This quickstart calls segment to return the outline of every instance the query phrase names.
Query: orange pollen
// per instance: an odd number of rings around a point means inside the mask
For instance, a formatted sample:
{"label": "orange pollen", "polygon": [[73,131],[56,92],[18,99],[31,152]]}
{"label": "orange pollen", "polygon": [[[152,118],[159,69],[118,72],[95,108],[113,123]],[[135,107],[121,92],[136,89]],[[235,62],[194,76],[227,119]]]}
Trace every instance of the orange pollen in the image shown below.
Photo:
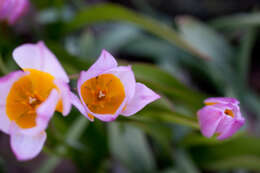
{"label": "orange pollen", "polygon": [[223,112],[227,115],[233,117],[235,116],[232,110],[228,109],[227,109]]}
{"label": "orange pollen", "polygon": [[207,106],[212,105],[218,104],[215,102],[207,102],[205,103]]}
{"label": "orange pollen", "polygon": [[32,69],[24,69],[29,72],[29,74],[18,79],[12,86],[6,99],[6,113],[8,117],[11,121],[15,121],[19,127],[24,128],[33,128],[36,124],[36,119],[37,115],[36,111],[39,105],[46,100],[50,93],[53,88],[57,88],[55,84],[53,83],[54,77],[48,73]]}
{"label": "orange pollen", "polygon": [[96,77],[90,79],[84,82],[81,87],[81,94],[85,103],[90,110],[91,112],[99,114],[114,114],[116,111],[120,106],[124,100],[125,97],[125,93],[123,85],[121,82],[119,78],[112,74],[103,74]]}

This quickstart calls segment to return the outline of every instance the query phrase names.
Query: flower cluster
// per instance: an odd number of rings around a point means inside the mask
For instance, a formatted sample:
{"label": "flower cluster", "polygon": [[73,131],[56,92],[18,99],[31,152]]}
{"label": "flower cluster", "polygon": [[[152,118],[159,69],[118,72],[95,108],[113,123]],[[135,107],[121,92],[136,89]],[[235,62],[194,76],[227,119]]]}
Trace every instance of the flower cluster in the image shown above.
{"label": "flower cluster", "polygon": [[[97,61],[86,71],[82,71],[78,80],[77,89],[79,97],[70,91],[69,85],[69,78],[53,53],[41,41],[36,44],[24,44],[15,49],[13,53],[13,58],[22,70],[16,71],[0,78],[0,130],[10,135],[10,141],[12,149],[18,160],[28,160],[33,158],[39,154],[43,146],[46,139],[46,128],[55,111],[61,112],[64,116],[68,115],[73,104],[86,118],[92,121],[96,118],[102,121],[114,121],[119,115],[130,116],[139,111],[148,104],[160,98],[161,97],[143,84],[136,82],[134,74],[130,66],[119,66],[113,56],[104,49]],[[220,140],[231,136],[243,125],[245,120],[241,115],[238,101],[233,98],[209,98],[205,100],[206,106],[197,112],[202,134],[208,138],[216,134]]]}
{"label": "flower cluster", "polygon": [[7,21],[9,25],[11,25],[15,24],[16,21],[25,14],[28,11],[29,3],[30,5],[29,0],[0,0],[0,20],[3,20]]}
{"label": "flower cluster", "polygon": [[207,105],[206,106],[199,110],[197,114],[198,116],[200,128],[203,135],[207,137],[211,137],[215,134],[217,135],[217,139],[222,140],[227,138],[231,136],[242,127],[245,121],[241,114],[240,109],[238,105],[239,101],[233,98],[224,98],[221,97],[217,98],[208,98],[203,102]]}
{"label": "flower cluster", "polygon": [[12,149],[18,160],[28,160],[33,158],[39,154],[43,146],[46,139],[46,129],[51,118],[56,110],[65,116],[69,114],[72,105],[76,106],[82,114],[92,121],[95,117],[103,121],[111,121],[116,119],[119,114],[126,116],[132,115],[139,111],[146,105],[161,97],[143,84],[135,82],[135,78],[130,66],[117,66],[117,62],[109,53],[104,50],[95,64],[91,66],[89,70],[81,72],[78,82],[78,91],[80,99],[69,90],[69,78],[53,53],[47,48],[43,42],[39,42],[36,44],[24,44],[15,49],[13,53],[13,57],[16,62],[22,69],[11,73],[1,78],[0,79],[0,130],[10,135],[10,141]]}
{"label": "flower cluster", "polygon": [[[16,48],[13,52],[13,58],[22,70],[18,70],[0,78],[0,130],[10,136],[10,141],[11,147],[18,160],[28,160],[37,156],[41,151],[47,137],[45,132],[49,122],[55,111],[59,112],[64,116],[68,115],[73,104],[86,118],[93,122],[95,118],[106,122],[115,120],[119,115],[130,116],[136,113],[142,109],[148,104],[160,98],[160,96],[143,84],[136,81],[131,66],[118,66],[117,62],[113,56],[105,50],[102,51],[100,56],[96,62],[86,71],[81,71],[77,84],[77,90],[79,97],[70,90],[68,76],[55,56],[46,46],[42,41],[35,44],[24,44]],[[245,121],[241,114],[239,106],[239,101],[233,98],[220,98],[209,98],[205,100],[205,106],[197,112],[201,133],[205,136],[209,138],[216,134],[218,140],[222,140],[231,136],[243,126]],[[30,4],[28,0],[0,0],[0,21],[6,22],[10,25],[14,25],[28,10]]]}

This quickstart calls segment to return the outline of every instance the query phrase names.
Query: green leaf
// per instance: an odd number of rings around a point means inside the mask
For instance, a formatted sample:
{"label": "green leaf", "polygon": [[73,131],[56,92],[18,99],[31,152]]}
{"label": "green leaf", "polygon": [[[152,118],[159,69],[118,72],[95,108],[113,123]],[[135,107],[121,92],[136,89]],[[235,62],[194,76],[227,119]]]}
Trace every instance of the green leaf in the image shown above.
{"label": "green leaf", "polygon": [[194,55],[204,58],[204,55],[192,47],[185,41],[179,36],[177,32],[167,25],[156,20],[142,15],[123,7],[119,5],[107,3],[108,4],[101,4],[92,6],[85,9],[78,13],[72,21],[67,24],[66,28],[68,33],[79,29],[87,25],[103,22],[110,21],[121,21],[131,23],[161,38],[166,40],[172,44]]}
{"label": "green leaf", "polygon": [[245,35],[242,37],[241,41],[240,45],[241,44],[240,50],[238,55],[239,59],[238,64],[238,72],[239,72],[242,83],[242,84],[246,85],[248,83],[247,78],[249,74],[250,60],[253,47],[257,37],[257,32],[256,28],[248,28],[246,31]]}
{"label": "green leaf", "polygon": [[163,124],[159,123],[155,121],[146,121],[131,119],[126,119],[128,120],[124,122],[127,124],[129,124],[134,126],[137,127],[150,136],[162,146],[163,146],[165,150],[167,150],[168,153],[170,150],[170,143],[169,139],[170,139],[172,134],[171,129]]}
{"label": "green leaf", "polygon": [[[66,141],[64,141],[64,144],[59,144],[55,149],[58,154],[64,154],[66,151],[66,143],[72,143],[75,141],[77,141],[82,134],[89,122],[85,116],[80,115],[71,126],[68,130],[67,134],[66,135]],[[46,159],[38,170],[37,173],[47,173],[52,172],[55,168],[62,160],[62,158],[57,155],[50,155],[50,157]]]}
{"label": "green leaf", "polygon": [[189,154],[184,150],[177,150],[174,154],[174,155],[178,169],[176,169],[183,173],[198,173],[200,172],[196,166],[195,165],[195,164],[191,159]]}
{"label": "green leaf", "polygon": [[[131,121],[128,123],[133,123],[133,125],[138,125],[138,124],[135,123],[138,123],[145,125],[150,124],[162,123],[162,125],[169,124],[171,123],[178,124],[190,127],[197,129],[199,129],[199,125],[197,119],[194,115],[190,116],[178,112],[173,109],[175,108],[171,106],[173,105],[168,105],[167,101],[163,98],[160,99],[150,104],[133,116],[129,117],[123,117],[121,116],[117,119],[124,122],[125,121]],[[149,131],[151,130],[155,130],[156,126],[155,125],[155,129],[145,129],[148,133],[153,131]],[[162,128],[160,129],[164,131],[164,132],[166,136],[164,137],[167,137],[166,129]],[[157,125],[158,128],[160,128],[160,125]]]}
{"label": "green leaf", "polygon": [[195,111],[203,105],[203,101],[206,97],[206,96],[198,92],[191,89],[190,89],[180,82],[170,74],[163,70],[155,66],[146,64],[136,64],[134,65],[133,66],[133,70],[136,76],[137,81],[144,83],[156,91],[165,95],[169,97],[174,103],[178,103],[179,102],[185,105],[187,105]]}
{"label": "green leaf", "polygon": [[[188,148],[191,153],[194,160],[199,166],[204,168],[213,170],[218,169],[227,169],[242,168],[246,168],[250,170],[260,170],[260,166],[257,162],[259,163],[260,159],[260,151],[259,147],[260,143],[260,139],[255,137],[249,136],[246,134],[244,135],[238,135],[227,140],[221,141],[213,141],[214,139],[205,139],[203,143],[199,143],[194,141],[195,137],[189,139],[191,146]],[[188,139],[192,136],[187,136]],[[211,142],[207,142],[207,140],[210,141]],[[190,140],[193,140],[192,143]]]}
{"label": "green leaf", "polygon": [[154,172],[155,168],[155,162],[151,151],[143,133],[143,132],[136,128],[130,125],[117,123],[110,123],[108,127],[109,133],[110,150],[112,153],[112,155],[133,172]]}
{"label": "green leaf", "polygon": [[136,38],[141,37],[139,36],[143,35],[140,30],[133,26],[128,24],[122,25],[124,24],[116,24],[112,26],[111,29],[105,32],[101,33],[98,37],[97,43],[96,46],[97,46],[96,50],[98,50],[100,54],[100,50],[105,49],[111,51],[111,52],[122,51],[122,47],[125,45],[127,46],[129,42]]}
{"label": "green leaf", "polygon": [[8,70],[5,65],[2,58],[1,53],[0,55],[0,73],[3,73],[1,74],[6,75],[8,72]]}
{"label": "green leaf", "polygon": [[258,12],[254,13],[242,14],[237,14],[230,16],[226,16],[219,18],[216,19],[210,22],[210,25],[216,28],[220,29],[233,28],[235,29],[240,28],[255,27],[259,26],[260,24],[260,13]]}
{"label": "green leaf", "polygon": [[243,168],[245,169],[259,171],[260,169],[260,164],[259,166],[260,161],[260,157],[258,156],[246,155],[242,155],[244,156],[238,156],[232,157],[225,159],[225,158],[221,160],[215,161],[211,163],[210,162],[207,166],[208,169],[217,170],[232,169]]}
{"label": "green leaf", "polygon": [[174,168],[169,168],[167,169],[160,172],[161,173],[181,173],[181,172]]}
{"label": "green leaf", "polygon": [[194,117],[186,116],[181,114],[177,112],[167,112],[159,111],[156,109],[152,109],[148,112],[144,113],[142,113],[142,115],[147,117],[152,118],[158,122],[169,123],[173,123],[188,126],[197,129],[199,129],[199,125],[196,118]]}
{"label": "green leaf", "polygon": [[235,52],[233,48],[225,38],[219,33],[205,24],[191,17],[184,16],[178,18],[177,22],[184,39],[191,45],[198,50],[203,53],[208,57],[208,61],[205,61],[205,65],[200,67],[206,69],[207,69],[207,73],[210,74],[211,78],[213,79],[214,83],[218,90],[222,93],[226,93],[236,88],[238,83],[239,79],[234,71],[234,62],[236,61],[235,56]]}
{"label": "green leaf", "polygon": [[182,34],[182,38],[187,41],[190,45],[204,54],[210,59],[218,62],[222,62],[233,56],[233,52],[232,48],[222,35],[213,30],[213,29],[192,17],[186,16],[180,16],[182,17],[178,17],[176,21]]}
{"label": "green leaf", "polygon": [[61,45],[55,42],[53,42],[48,40],[47,39],[46,44],[56,56],[62,64],[68,73],[71,74],[79,73],[81,70],[85,70],[89,68],[92,62],[92,60],[86,59],[82,59],[78,57],[70,55]]}

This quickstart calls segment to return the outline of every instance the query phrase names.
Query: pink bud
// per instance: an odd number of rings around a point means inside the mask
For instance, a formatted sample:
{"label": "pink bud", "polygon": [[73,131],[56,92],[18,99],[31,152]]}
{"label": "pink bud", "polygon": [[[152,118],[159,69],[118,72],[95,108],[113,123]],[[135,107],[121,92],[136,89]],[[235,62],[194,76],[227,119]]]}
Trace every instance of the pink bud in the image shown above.
{"label": "pink bud", "polygon": [[206,105],[206,106],[201,109],[197,112],[197,114],[199,121],[201,131],[203,135],[207,137],[212,137],[215,133],[218,137],[216,138],[220,140],[230,137],[244,125],[245,120],[242,116],[238,105],[239,101],[234,98],[227,98],[221,97],[219,98],[209,98],[204,101]]}

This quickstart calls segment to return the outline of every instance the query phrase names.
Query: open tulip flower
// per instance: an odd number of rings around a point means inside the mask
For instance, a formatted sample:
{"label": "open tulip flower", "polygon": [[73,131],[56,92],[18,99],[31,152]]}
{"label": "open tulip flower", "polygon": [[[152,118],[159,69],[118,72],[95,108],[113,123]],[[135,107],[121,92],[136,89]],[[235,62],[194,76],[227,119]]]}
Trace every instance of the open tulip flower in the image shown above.
{"label": "open tulip flower", "polygon": [[90,67],[88,71],[82,71],[78,80],[77,87],[81,102],[81,104],[79,100],[78,103],[74,101],[75,106],[81,111],[81,113],[91,120],[95,117],[103,121],[112,121],[116,119],[120,114],[125,116],[129,116],[134,114],[139,111],[148,104],[161,97],[143,84],[136,82],[135,77],[132,70],[130,66],[118,66],[116,61],[113,56],[109,53],[107,51],[103,50],[98,60]]}
{"label": "open tulip flower", "polygon": [[15,24],[16,21],[25,14],[28,11],[29,3],[30,5],[29,0],[0,0],[0,20],[5,20],[11,25]]}
{"label": "open tulip flower", "polygon": [[46,135],[45,130],[50,119],[56,110],[60,112],[64,115],[66,115],[70,112],[71,106],[70,95],[71,93],[68,86],[69,79],[67,75],[56,58],[45,45],[42,41],[35,44],[25,44],[20,46],[14,50],[13,55],[15,61],[24,71],[15,71],[1,78],[0,79],[0,129],[5,133],[10,135],[10,139],[11,147],[18,160],[27,160],[35,157],[41,150],[46,139]]}
{"label": "open tulip flower", "polygon": [[242,127],[245,121],[241,114],[240,109],[238,105],[239,101],[233,98],[226,98],[222,97],[218,98],[208,98],[203,102],[207,105],[197,112],[198,117],[201,131],[203,135],[209,138],[216,134],[218,139],[220,140],[225,139],[231,136]]}

